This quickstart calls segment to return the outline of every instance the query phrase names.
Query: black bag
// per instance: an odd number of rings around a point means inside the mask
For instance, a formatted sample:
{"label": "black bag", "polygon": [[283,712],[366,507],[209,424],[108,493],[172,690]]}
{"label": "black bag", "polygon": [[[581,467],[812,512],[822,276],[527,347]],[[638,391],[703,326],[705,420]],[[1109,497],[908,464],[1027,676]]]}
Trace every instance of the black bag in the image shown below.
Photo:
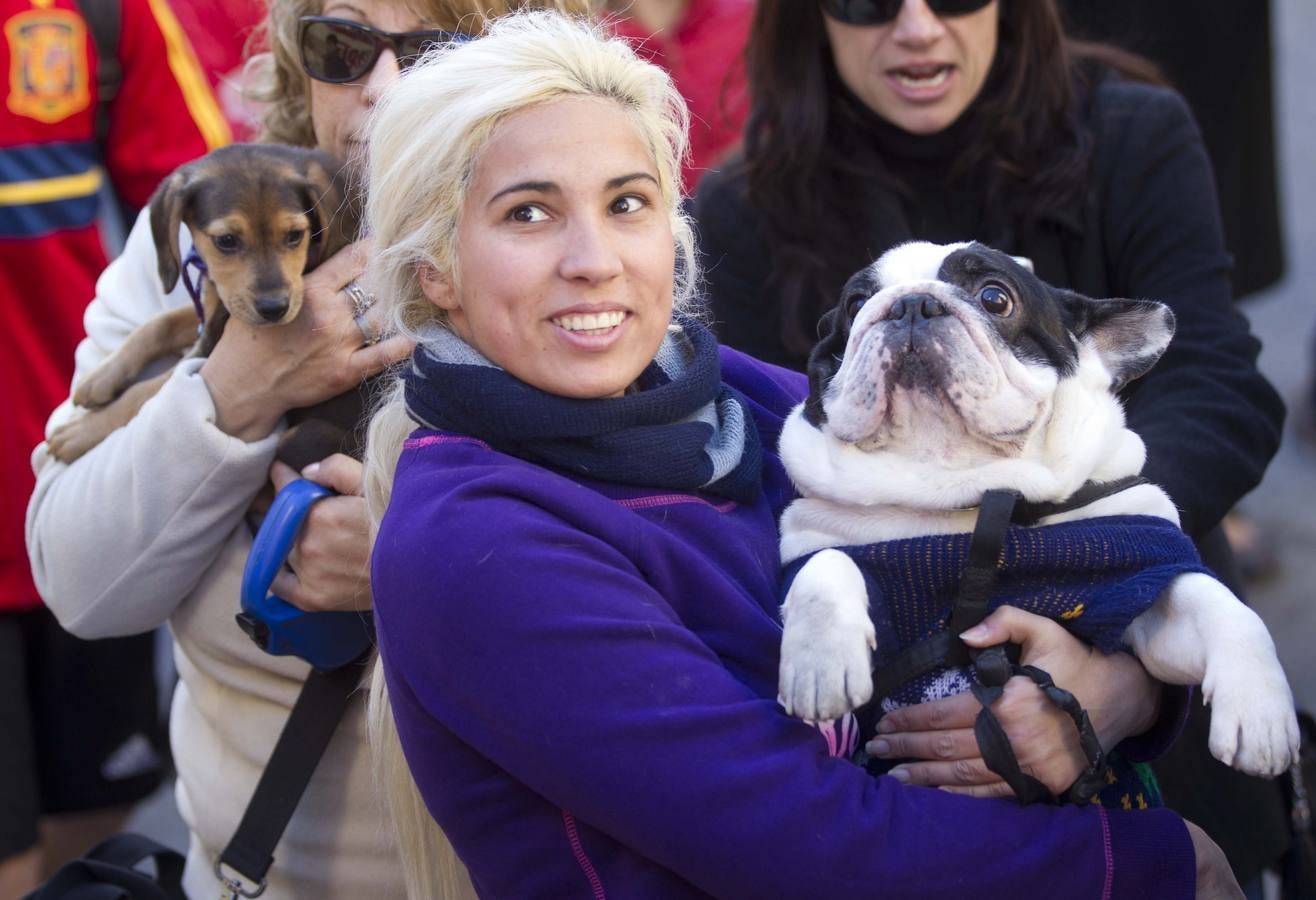
{"label": "black bag", "polygon": [[[24,900],[187,900],[181,885],[185,858],[179,853],[138,834],[122,833],[114,835],[97,845],[81,857],[65,864],[43,885],[27,896]],[[149,860],[154,862],[154,874],[141,866]]]}

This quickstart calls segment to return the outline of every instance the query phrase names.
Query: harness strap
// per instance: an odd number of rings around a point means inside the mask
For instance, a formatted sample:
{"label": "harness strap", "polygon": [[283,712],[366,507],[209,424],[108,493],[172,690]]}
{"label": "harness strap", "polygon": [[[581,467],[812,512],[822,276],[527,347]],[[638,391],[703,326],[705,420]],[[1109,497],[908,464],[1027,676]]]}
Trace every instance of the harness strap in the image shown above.
{"label": "harness strap", "polygon": [[1041,688],[1049,700],[1073,719],[1089,766],[1062,797],[1066,802],[1087,803],[1101,788],[1105,756],[1087,714],[1072,693],[1059,688],[1043,669],[1017,665],[1019,648],[1015,645],[1001,645],[980,651],[967,646],[958,636],[985,619],[1003,562],[1005,538],[1011,522],[1029,526],[1046,517],[1081,507],[1149,481],[1139,475],[1108,482],[1089,482],[1064,501],[1041,503],[1024,502],[1013,490],[989,490],[983,495],[970,543],[966,568],[961,580],[947,629],[903,651],[889,665],[873,672],[874,698],[858,715],[865,734],[870,733],[880,715],[881,701],[907,682],[944,666],[974,665],[978,680],[970,688],[982,706],[973,729],[986,766],[1009,784],[1021,804],[1058,801],[1044,783],[1022,771],[1006,733],[990,707],[1002,696],[1005,683],[1016,674],[1026,675]]}
{"label": "harness strap", "polygon": [[880,701],[910,681],[944,666],[970,665],[976,655],[957,636],[985,618],[1000,567],[1005,533],[1010,523],[1017,496],[1013,491],[993,490],[984,495],[969,547],[967,567],[962,577],[948,629],[914,645],[899,654],[888,665],[874,671],[873,706],[880,708]]}
{"label": "harness strap", "polygon": [[1046,517],[1056,515],[1080,508],[1133,487],[1151,483],[1148,479],[1140,475],[1133,475],[1107,482],[1087,482],[1074,493],[1064,500],[1055,502],[1032,502],[1021,499],[1015,509],[1013,520],[1017,525],[1033,525]]}

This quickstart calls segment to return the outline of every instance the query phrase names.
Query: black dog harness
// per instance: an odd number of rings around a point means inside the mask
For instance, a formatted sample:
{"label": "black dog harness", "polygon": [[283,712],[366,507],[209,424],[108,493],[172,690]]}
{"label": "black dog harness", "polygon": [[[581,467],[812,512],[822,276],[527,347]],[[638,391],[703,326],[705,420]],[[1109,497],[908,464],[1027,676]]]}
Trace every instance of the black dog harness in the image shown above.
{"label": "black dog harness", "polygon": [[[1066,512],[1148,482],[1139,475],[1110,482],[1086,484],[1068,499],[1057,503],[1024,502],[1014,491],[992,490],[983,495],[970,543],[966,569],[961,577],[948,628],[900,653],[890,664],[874,671],[874,699],[857,713],[863,734],[871,734],[882,711],[881,701],[907,683],[940,668],[973,666],[977,680],[970,688],[983,707],[974,723],[975,737],[987,767],[1008,783],[1020,803],[1088,802],[1103,786],[1104,754],[1086,712],[1071,693],[1055,685],[1047,673],[1035,667],[1018,665],[1019,647],[1011,643],[980,650],[968,646],[957,636],[985,619],[1003,562],[1006,533],[1011,524],[1030,526],[1044,518]],[[1032,679],[1052,702],[1073,719],[1089,767],[1059,799],[1042,782],[1022,771],[1004,729],[990,708],[1003,693],[1005,683],[1016,674]]]}

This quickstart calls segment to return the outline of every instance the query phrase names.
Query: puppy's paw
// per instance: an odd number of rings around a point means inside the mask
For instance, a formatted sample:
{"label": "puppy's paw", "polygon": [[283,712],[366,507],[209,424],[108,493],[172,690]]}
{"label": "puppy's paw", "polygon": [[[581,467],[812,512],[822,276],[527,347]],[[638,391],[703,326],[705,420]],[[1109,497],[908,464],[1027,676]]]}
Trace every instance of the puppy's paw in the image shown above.
{"label": "puppy's paw", "polygon": [[1219,673],[1209,671],[1202,687],[1204,695],[1212,707],[1208,746],[1213,756],[1236,769],[1252,775],[1275,776],[1287,770],[1298,757],[1299,733],[1291,693],[1278,662],[1273,661],[1254,667],[1238,667]]}
{"label": "puppy's paw", "polygon": [[117,427],[108,417],[96,412],[91,412],[56,428],[47,439],[47,447],[52,456],[59,461],[68,464],[73,462],[100,443],[105,437]]}
{"label": "puppy's paw", "polygon": [[872,695],[871,652],[875,645],[875,632],[867,612],[867,593],[862,577],[847,556],[827,549],[818,554],[798,575],[783,607],[784,628],[779,677],[779,700],[788,713],[810,721],[825,721],[837,718],[869,701]]}
{"label": "puppy's paw", "polygon": [[77,406],[93,409],[105,406],[114,400],[126,386],[128,381],[111,361],[107,361],[80,379],[73,390],[72,399]]}

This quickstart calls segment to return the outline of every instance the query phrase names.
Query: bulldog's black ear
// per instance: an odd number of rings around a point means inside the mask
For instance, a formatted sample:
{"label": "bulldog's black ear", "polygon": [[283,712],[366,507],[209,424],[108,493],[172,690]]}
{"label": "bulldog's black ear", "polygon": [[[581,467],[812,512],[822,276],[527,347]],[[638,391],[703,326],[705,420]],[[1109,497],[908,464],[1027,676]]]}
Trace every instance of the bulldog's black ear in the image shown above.
{"label": "bulldog's black ear", "polygon": [[1118,391],[1150,370],[1166,350],[1174,334],[1175,318],[1169,307],[1157,301],[1123,299],[1093,300],[1065,290],[1062,300],[1071,317],[1071,329],[1077,338],[1089,338],[1113,377],[1112,390]]}
{"label": "bulldog's black ear", "polygon": [[808,362],[807,371],[810,391],[805,403],[804,419],[815,427],[820,428],[827,418],[822,401],[824,392],[840,366],[840,359],[844,352],[848,338],[848,325],[843,304],[826,312],[819,321],[820,340],[811,351]]}

